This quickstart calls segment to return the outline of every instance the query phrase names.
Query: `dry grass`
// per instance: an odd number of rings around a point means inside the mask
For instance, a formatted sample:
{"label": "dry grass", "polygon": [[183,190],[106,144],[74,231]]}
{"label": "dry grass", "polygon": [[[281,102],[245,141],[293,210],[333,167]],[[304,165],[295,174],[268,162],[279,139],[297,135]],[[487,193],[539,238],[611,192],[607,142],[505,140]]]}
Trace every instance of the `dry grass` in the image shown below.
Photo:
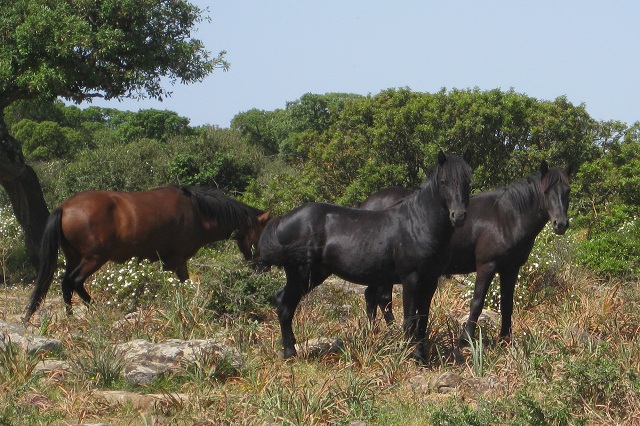
{"label": "dry grass", "polygon": [[[455,281],[443,280],[433,302],[429,326],[430,362],[424,367],[406,359],[408,349],[399,326],[371,325],[366,320],[362,295],[323,285],[305,299],[296,315],[294,330],[299,341],[319,337],[341,338],[345,343],[343,352],[318,358],[303,355],[288,361],[278,359],[280,333],[275,314],[267,305],[249,314],[213,315],[203,304],[217,276],[207,272],[207,261],[200,257],[196,262],[197,289],[174,297],[163,297],[140,309],[137,320],[115,327],[127,312],[106,304],[111,295],[94,284],[90,289],[97,302],[88,314],[80,307],[75,318],[66,317],[54,283],[51,296],[36,317],[35,329],[63,341],[63,357],[71,362],[82,354],[104,351],[108,347],[137,337],[157,341],[169,338],[216,337],[239,349],[248,363],[236,374],[212,380],[192,367],[147,387],[136,387],[121,380],[93,381],[85,358],[78,371],[56,378],[39,377],[30,370],[33,361],[18,352],[3,351],[0,360],[1,391],[0,419],[11,424],[19,417],[24,424],[63,424],[83,422],[106,422],[110,424],[201,424],[291,424],[296,425],[345,424],[358,419],[372,425],[477,424],[610,424],[631,423],[640,419],[640,295],[637,282],[602,282],[574,270],[559,287],[537,304],[515,308],[513,342],[510,346],[483,346],[482,375],[493,377],[499,385],[492,392],[470,399],[459,394],[441,394],[415,383],[427,383],[447,371],[472,378],[474,371],[470,354],[462,364],[453,362],[454,343],[458,333],[457,319],[468,310],[467,289]],[[120,389],[143,393],[166,394],[163,402],[142,408],[129,404],[109,404],[99,393],[106,389]],[[23,311],[30,287],[2,289],[0,319],[16,320]],[[236,257],[223,250],[216,262],[235,269]],[[394,293],[394,312],[401,318],[401,295]],[[282,279],[276,271],[273,280]]]}

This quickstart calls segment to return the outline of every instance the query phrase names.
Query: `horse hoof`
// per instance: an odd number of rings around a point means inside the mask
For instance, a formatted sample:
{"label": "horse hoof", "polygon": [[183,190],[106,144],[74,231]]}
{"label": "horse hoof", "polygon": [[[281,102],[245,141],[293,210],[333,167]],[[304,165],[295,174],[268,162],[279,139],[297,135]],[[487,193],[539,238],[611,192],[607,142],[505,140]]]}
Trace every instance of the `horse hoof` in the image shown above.
{"label": "horse hoof", "polygon": [[456,365],[461,365],[465,363],[466,361],[466,357],[465,352],[468,351],[468,348],[464,348],[460,349],[456,347],[453,351],[453,360]]}
{"label": "horse hoof", "polygon": [[294,358],[297,354],[297,353],[294,348],[294,350],[283,350],[279,351],[278,355],[279,359],[284,360]]}
{"label": "horse hoof", "polygon": [[420,364],[426,364],[426,358],[422,350],[418,349],[414,349],[409,355],[409,359],[411,359],[415,361]]}
{"label": "horse hoof", "polygon": [[503,346],[507,347],[511,345],[511,337],[509,336],[500,336],[498,339],[498,345],[499,343],[502,347]]}

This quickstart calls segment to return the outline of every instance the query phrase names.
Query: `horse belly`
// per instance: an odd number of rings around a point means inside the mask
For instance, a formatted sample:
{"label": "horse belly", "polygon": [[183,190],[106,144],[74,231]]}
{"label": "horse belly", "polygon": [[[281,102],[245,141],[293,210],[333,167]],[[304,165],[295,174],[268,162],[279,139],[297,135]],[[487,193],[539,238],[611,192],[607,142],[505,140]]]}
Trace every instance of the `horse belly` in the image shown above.
{"label": "horse belly", "polygon": [[395,266],[391,254],[387,253],[387,248],[378,246],[374,244],[367,244],[359,243],[350,238],[347,238],[341,242],[334,241],[326,243],[322,255],[322,262],[323,266],[339,277],[351,282],[359,284],[377,284],[398,282],[395,272]]}

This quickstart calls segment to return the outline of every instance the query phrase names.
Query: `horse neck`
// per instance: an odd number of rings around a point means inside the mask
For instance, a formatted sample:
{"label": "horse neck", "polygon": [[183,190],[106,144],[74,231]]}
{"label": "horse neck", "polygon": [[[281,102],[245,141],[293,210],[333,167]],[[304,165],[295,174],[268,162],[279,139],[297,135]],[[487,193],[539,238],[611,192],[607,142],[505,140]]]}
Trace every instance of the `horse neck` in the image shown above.
{"label": "horse neck", "polygon": [[537,175],[527,177],[527,189],[528,193],[526,197],[520,197],[520,201],[524,200],[524,203],[518,201],[514,203],[518,212],[525,223],[529,225],[526,229],[531,234],[535,236],[539,233],[549,220],[549,215],[545,207],[541,186],[541,178]]}
{"label": "horse neck", "polygon": [[440,229],[444,229],[453,228],[449,226],[441,226],[444,224],[450,224],[448,211],[444,202],[441,198],[435,186],[430,182],[418,189],[415,196],[408,200],[407,205],[412,214],[424,223]]}
{"label": "horse neck", "polygon": [[247,226],[241,221],[238,223],[221,223],[214,218],[204,217],[202,219],[202,227],[203,237],[207,242],[211,242],[228,239],[232,237],[235,241],[246,230]]}

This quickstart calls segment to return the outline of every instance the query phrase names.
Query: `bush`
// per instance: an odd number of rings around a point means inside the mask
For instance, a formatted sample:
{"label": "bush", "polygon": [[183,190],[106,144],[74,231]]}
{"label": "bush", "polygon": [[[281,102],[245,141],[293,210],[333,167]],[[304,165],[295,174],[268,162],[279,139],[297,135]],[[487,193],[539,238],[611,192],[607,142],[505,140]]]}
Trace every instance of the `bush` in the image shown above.
{"label": "bush", "polygon": [[279,276],[279,272],[275,271],[268,273],[257,273],[248,268],[237,268],[229,269],[216,267],[214,271],[215,277],[209,281],[211,293],[207,308],[212,310],[219,315],[229,315],[236,316],[242,314],[251,314],[260,316],[260,312],[268,305],[271,297],[282,285],[283,281]]}
{"label": "bush", "polygon": [[611,231],[602,231],[594,234],[587,240],[581,241],[577,247],[577,260],[600,275],[606,277],[620,277],[632,279],[637,279],[640,275],[640,222],[636,216]]}

